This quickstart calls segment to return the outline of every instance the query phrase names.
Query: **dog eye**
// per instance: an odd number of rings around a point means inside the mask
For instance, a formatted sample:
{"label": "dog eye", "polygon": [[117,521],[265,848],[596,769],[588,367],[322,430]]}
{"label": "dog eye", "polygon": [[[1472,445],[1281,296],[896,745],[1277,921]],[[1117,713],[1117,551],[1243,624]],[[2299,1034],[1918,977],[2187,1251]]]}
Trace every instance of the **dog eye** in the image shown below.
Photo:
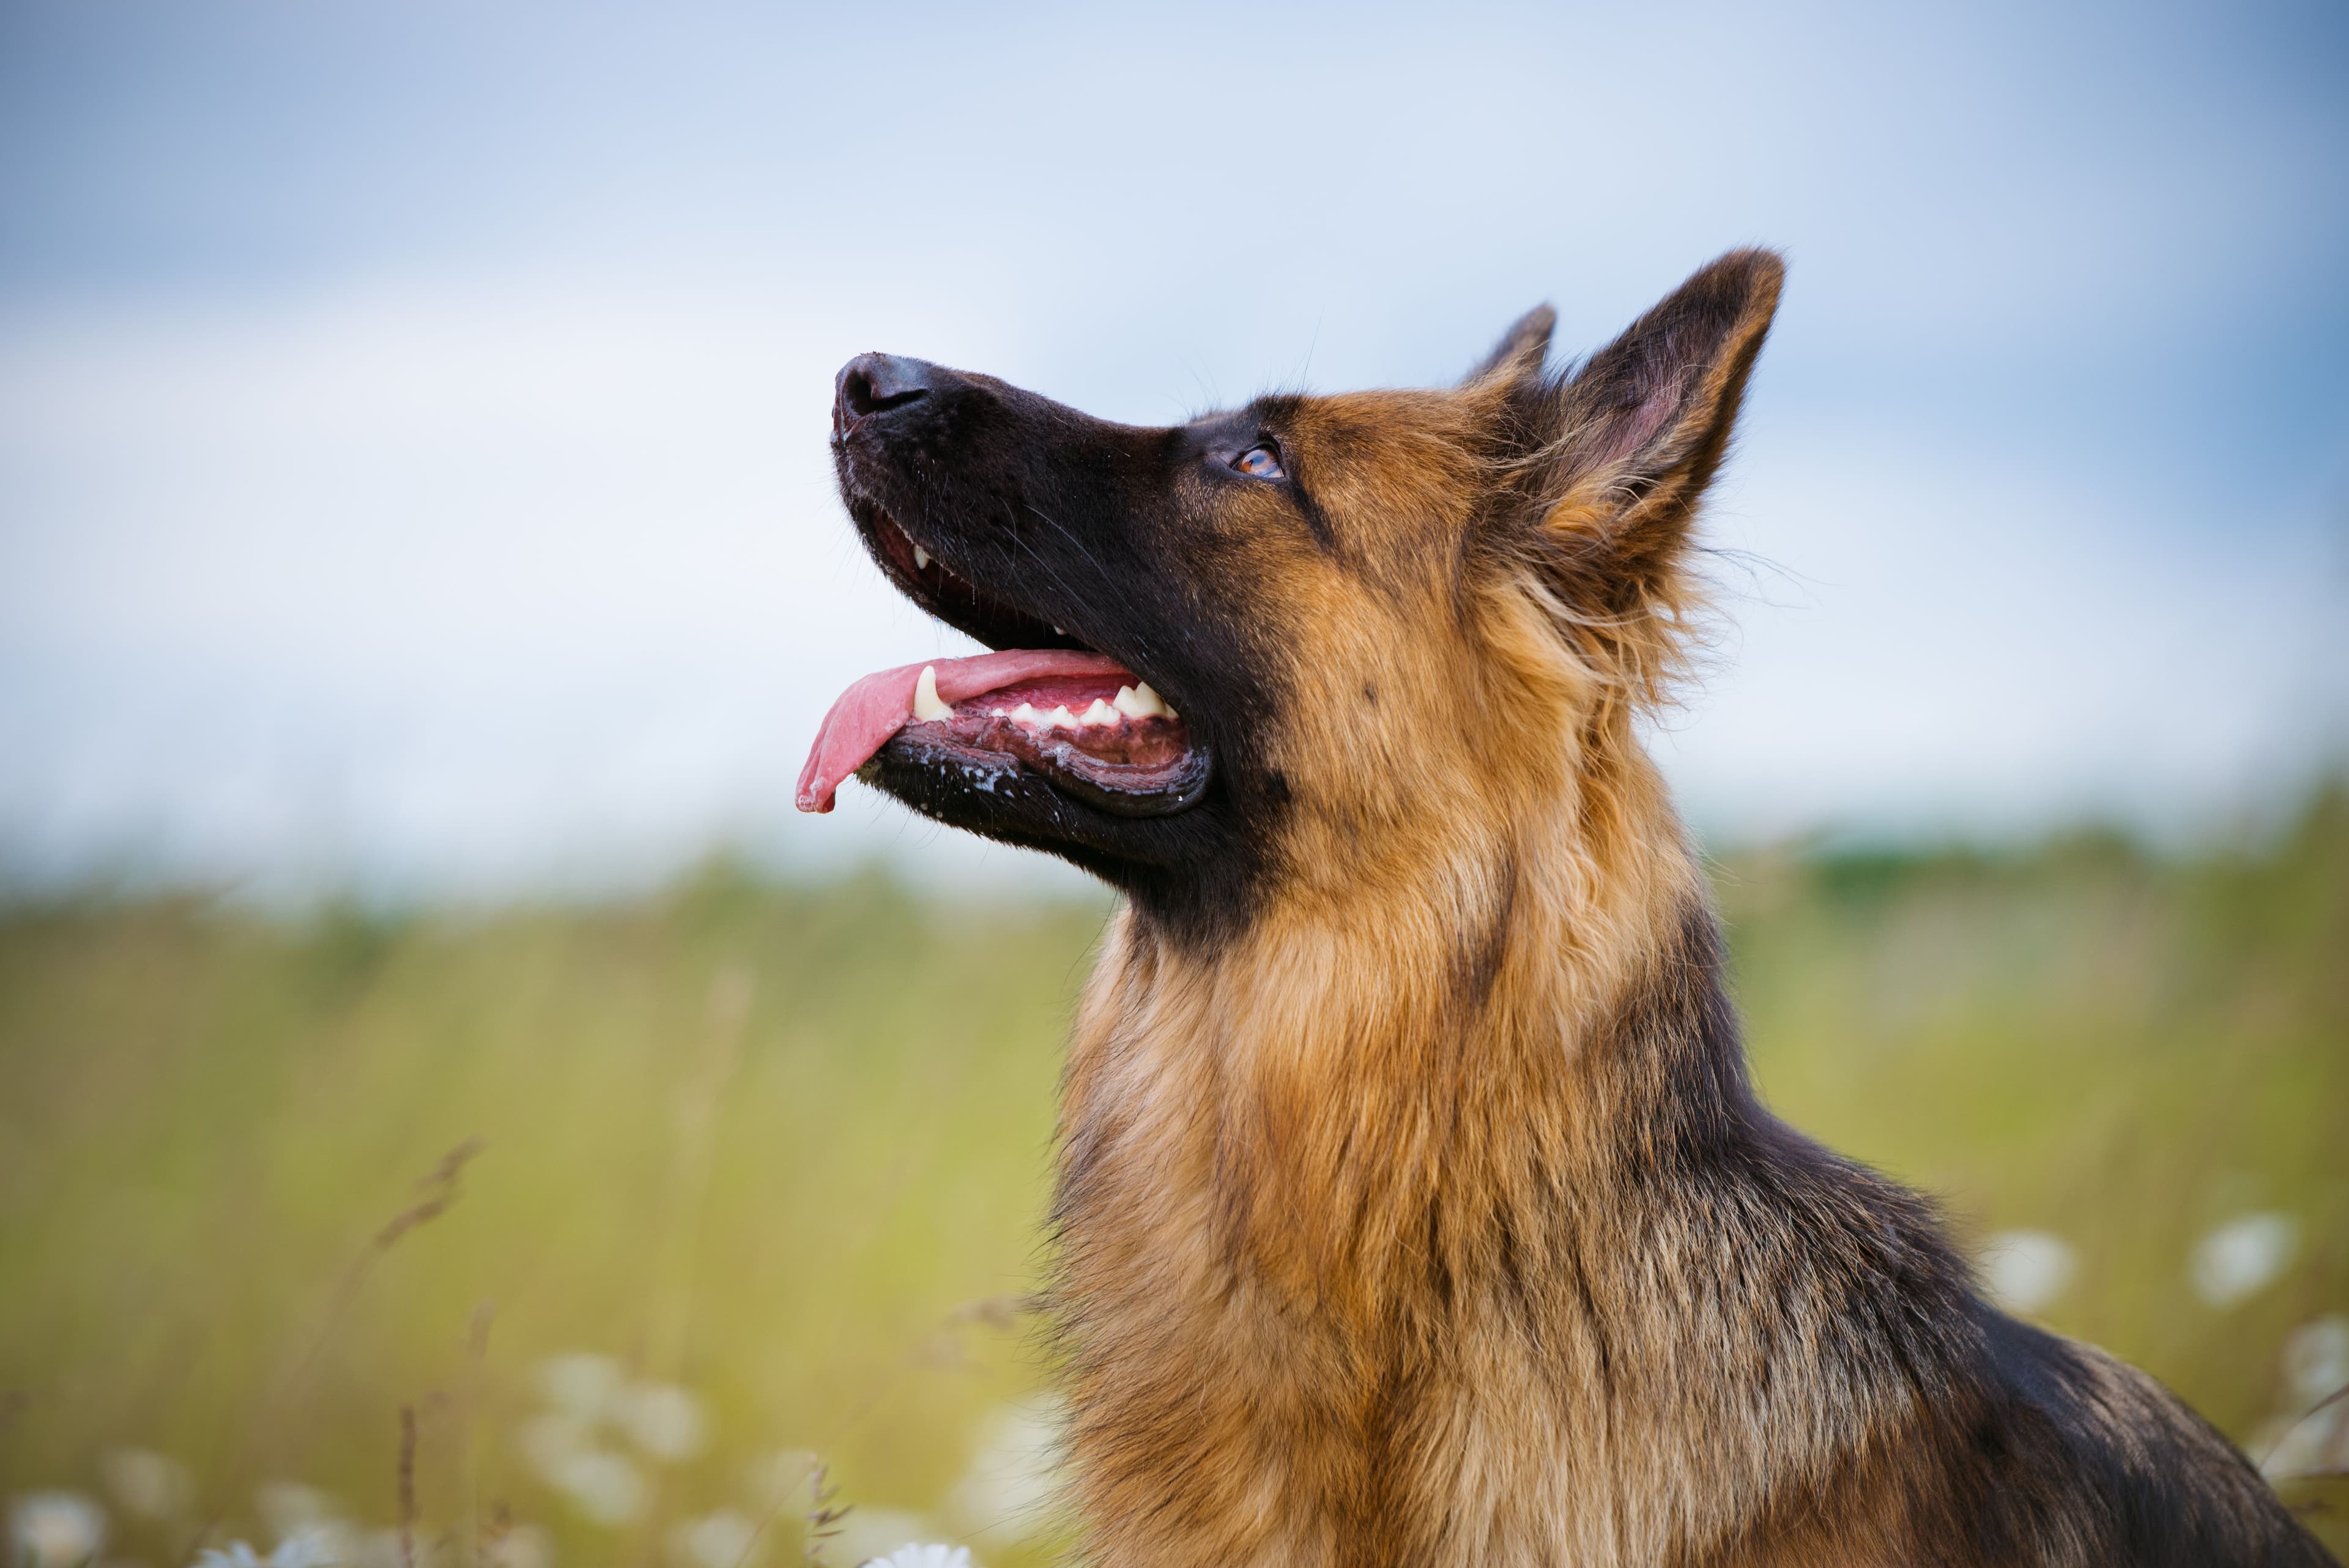
{"label": "dog eye", "polygon": [[1262,479],[1278,479],[1286,476],[1276,447],[1269,443],[1260,443],[1247,450],[1232,460],[1230,466],[1237,472]]}

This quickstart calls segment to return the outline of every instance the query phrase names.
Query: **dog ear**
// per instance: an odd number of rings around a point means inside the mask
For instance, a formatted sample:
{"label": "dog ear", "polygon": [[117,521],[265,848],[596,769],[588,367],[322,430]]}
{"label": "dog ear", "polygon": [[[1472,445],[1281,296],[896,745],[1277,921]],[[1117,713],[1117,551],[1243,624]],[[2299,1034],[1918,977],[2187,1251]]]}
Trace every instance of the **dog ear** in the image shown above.
{"label": "dog ear", "polygon": [[1729,253],[1700,270],[1562,384],[1543,423],[1548,439],[1535,462],[1542,509],[1538,531],[1578,605],[1610,612],[1628,612],[1651,595],[1669,591],[1697,505],[1726,452],[1746,383],[1775,310],[1783,281],[1784,263],[1771,251],[1750,249]]}
{"label": "dog ear", "polygon": [[1553,308],[1545,303],[1527,312],[1507,329],[1490,354],[1464,379],[1464,384],[1474,384],[1493,379],[1513,385],[1530,383],[1539,377],[1547,357],[1557,316]]}

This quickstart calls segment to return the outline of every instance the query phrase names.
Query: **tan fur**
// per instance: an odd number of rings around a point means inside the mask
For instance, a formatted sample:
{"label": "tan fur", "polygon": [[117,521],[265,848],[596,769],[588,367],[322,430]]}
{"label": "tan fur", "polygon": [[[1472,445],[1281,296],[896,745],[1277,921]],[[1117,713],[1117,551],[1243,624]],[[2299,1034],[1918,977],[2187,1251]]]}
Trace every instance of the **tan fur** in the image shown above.
{"label": "tan fur", "polygon": [[[1755,1407],[1724,1407],[1703,1369],[1740,1355],[1737,1325],[1682,1315],[1682,1281],[1705,1270],[1704,1238],[1638,1234],[1643,1215],[1574,1214],[1572,1267],[1641,1337],[1599,1345],[1590,1305],[1546,1300],[1531,1317],[1487,1297],[1510,1266],[1489,1252],[1503,1210],[1551,1211],[1563,1192],[1606,1189],[1612,1108],[1648,1091],[1594,1033],[1702,885],[1661,782],[1631,735],[1633,711],[1660,692],[1688,585],[1672,575],[1642,601],[1577,614],[1521,565],[1469,562],[1475,508],[1496,481],[1485,439],[1497,377],[1454,393],[1368,394],[1316,400],[1297,440],[1311,454],[1322,504],[1348,522],[1338,560],[1291,553],[1264,597],[1288,612],[1294,713],[1275,759],[1303,801],[1279,849],[1278,897],[1237,949],[1193,958],[1121,919],[1085,995],[1068,1076],[1064,1295],[1082,1303],[1074,1448],[1079,1497],[1100,1560],[1118,1565],[1659,1563],[1725,1540],[1748,1507],[1875,1424],[1899,1420],[1901,1397],[1868,1387],[1787,1388]],[[1640,528],[1644,514],[1614,506],[1603,468],[1552,501],[1546,526],[1593,537]]]}
{"label": "tan fur", "polygon": [[1780,1128],[1747,1093],[1702,877],[1634,722],[1669,691],[1697,601],[1686,558],[1695,507],[1720,462],[1780,287],[1776,258],[1746,252],[1718,262],[1568,380],[1541,376],[1547,313],[1537,313],[1464,388],[1294,400],[1278,434],[1319,514],[1309,531],[1274,489],[1202,489],[1192,500],[1216,524],[1185,567],[1248,586],[1253,657],[1271,711],[1250,786],[1277,799],[1257,880],[1227,940],[1125,913],[1112,924],[1081,1003],[1064,1086],[1055,1303],[1071,1381],[1071,1492],[1089,1559],[1108,1568],[1524,1568],[2098,1562],[2135,1525],[2065,1478],[2158,1491],[2165,1464],[2199,1467],[2207,1538],[2271,1530],[2257,1476],[2142,1376],[1988,1315],[1920,1200]]}

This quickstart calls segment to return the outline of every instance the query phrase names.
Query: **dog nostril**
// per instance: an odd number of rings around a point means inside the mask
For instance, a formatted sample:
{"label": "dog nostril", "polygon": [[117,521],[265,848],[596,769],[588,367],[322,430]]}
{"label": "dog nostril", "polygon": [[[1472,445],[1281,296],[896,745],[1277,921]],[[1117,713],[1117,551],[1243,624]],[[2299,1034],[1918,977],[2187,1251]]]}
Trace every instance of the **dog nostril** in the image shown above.
{"label": "dog nostril", "polygon": [[928,395],[928,367],[922,362],[880,354],[866,354],[851,361],[840,372],[836,385],[835,422],[838,426],[913,403]]}

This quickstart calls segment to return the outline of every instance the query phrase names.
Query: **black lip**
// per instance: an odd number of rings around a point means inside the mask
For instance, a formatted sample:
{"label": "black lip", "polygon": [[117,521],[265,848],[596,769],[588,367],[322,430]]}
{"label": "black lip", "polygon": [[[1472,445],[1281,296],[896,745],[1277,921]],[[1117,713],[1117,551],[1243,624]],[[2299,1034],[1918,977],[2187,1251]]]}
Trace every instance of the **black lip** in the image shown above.
{"label": "black lip", "polygon": [[953,768],[1001,779],[1023,774],[1039,779],[1059,793],[1113,816],[1138,818],[1169,815],[1195,805],[1205,793],[1212,770],[1206,750],[1194,743],[1186,761],[1171,778],[1151,789],[1124,789],[1105,778],[1089,776],[1074,768],[1007,751],[963,744],[936,726],[910,724],[893,736],[878,755],[879,762],[900,762],[934,769]]}
{"label": "black lip", "polygon": [[[1061,630],[958,569],[947,567],[935,540],[919,539],[868,492],[854,490],[846,496],[850,514],[871,554],[893,585],[916,606],[992,649],[1070,649],[1084,651],[1107,652]],[[928,566],[918,566],[911,551],[916,544],[932,554]]]}

